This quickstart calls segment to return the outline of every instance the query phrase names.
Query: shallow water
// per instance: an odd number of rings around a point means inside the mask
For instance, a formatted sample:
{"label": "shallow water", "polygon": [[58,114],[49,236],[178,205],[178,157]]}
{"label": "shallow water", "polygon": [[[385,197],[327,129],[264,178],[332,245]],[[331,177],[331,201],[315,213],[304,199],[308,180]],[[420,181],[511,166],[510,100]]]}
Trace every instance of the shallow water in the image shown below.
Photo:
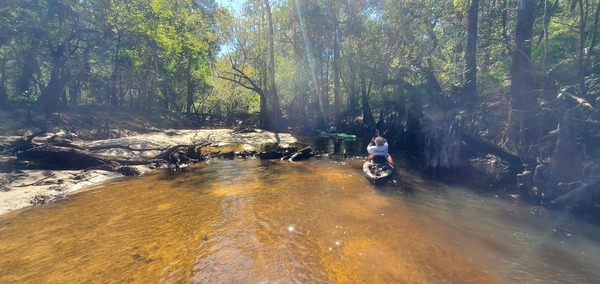
{"label": "shallow water", "polygon": [[242,160],[212,160],[194,166],[179,174],[158,173],[143,177],[113,181],[99,188],[77,194],[59,202],[13,212],[0,218],[0,283],[180,283],[338,282],[395,283],[588,283],[600,281],[600,232],[597,227],[576,221],[568,215],[528,206],[489,194],[477,194],[471,189],[427,182],[404,167],[402,159],[397,159],[400,169],[394,183],[379,187],[372,186],[361,174],[361,159],[339,160],[323,158],[293,163],[277,161]]}

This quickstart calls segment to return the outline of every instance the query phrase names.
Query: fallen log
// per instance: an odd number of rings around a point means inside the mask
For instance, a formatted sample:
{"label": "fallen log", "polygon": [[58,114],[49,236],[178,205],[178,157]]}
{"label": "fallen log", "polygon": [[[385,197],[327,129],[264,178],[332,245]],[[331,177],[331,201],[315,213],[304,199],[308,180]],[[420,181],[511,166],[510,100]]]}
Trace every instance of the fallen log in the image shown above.
{"label": "fallen log", "polygon": [[505,150],[498,146],[488,142],[477,136],[463,132],[461,132],[460,136],[463,141],[475,149],[491,154],[500,158],[509,163],[510,170],[513,172],[522,172],[524,168],[524,161],[518,156]]}
{"label": "fallen log", "polygon": [[36,169],[67,170],[93,168],[101,168],[105,169],[117,166],[116,162],[110,159],[99,157],[88,151],[75,148],[71,148],[62,146],[46,145],[42,145],[20,152],[16,152],[17,161],[20,168]]}
{"label": "fallen log", "polygon": [[205,142],[202,143],[198,145],[194,145],[182,144],[171,146],[165,149],[161,149],[163,152],[156,156],[154,159],[164,160],[168,160],[172,158],[173,154],[181,150],[182,149],[186,149],[187,152],[190,152],[189,148],[191,147],[196,148],[206,146],[210,144],[211,143]]}
{"label": "fallen log", "polygon": [[312,148],[310,146],[305,148],[304,148],[298,152],[294,153],[289,156],[289,158],[282,158],[282,160],[286,159],[291,162],[296,161],[298,161],[306,159],[314,155]]}
{"label": "fallen log", "polygon": [[287,148],[278,148],[274,150],[260,152],[258,155],[260,159],[280,159],[292,154],[296,152],[298,150],[294,147],[289,147]]}
{"label": "fallen log", "polygon": [[[17,168],[38,169],[65,170],[98,168],[113,171],[117,171],[122,165],[145,165],[154,164],[164,161],[178,166],[184,163],[195,162],[201,160],[201,155],[198,147],[209,145],[205,142],[198,145],[177,145],[166,148],[159,149],[155,148],[149,149],[140,149],[122,145],[111,145],[92,147],[88,149],[80,147],[58,146],[49,143],[41,144],[37,143],[33,144],[32,140],[26,139],[22,139],[20,145],[20,149],[27,149],[16,152]],[[162,152],[154,157],[148,158],[129,157],[126,155],[112,156],[95,153],[90,149],[97,150],[111,149],[112,148],[118,148],[133,151],[155,151],[159,150]],[[32,144],[26,146],[22,143],[28,141]],[[185,152],[180,150],[185,149]]]}
{"label": "fallen log", "polygon": [[138,152],[147,151],[161,151],[165,149],[163,148],[133,148],[129,145],[104,145],[100,146],[93,146],[88,148],[87,150],[94,151],[112,149],[123,149],[131,151],[140,151]]}

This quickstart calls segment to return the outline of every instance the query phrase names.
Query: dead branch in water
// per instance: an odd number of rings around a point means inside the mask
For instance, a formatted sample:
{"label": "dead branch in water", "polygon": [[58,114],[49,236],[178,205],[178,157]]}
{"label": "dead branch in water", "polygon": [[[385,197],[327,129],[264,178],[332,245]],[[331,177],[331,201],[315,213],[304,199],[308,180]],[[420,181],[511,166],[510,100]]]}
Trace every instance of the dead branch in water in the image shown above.
{"label": "dead branch in water", "polygon": [[553,205],[564,206],[574,206],[581,205],[582,202],[591,202],[592,198],[591,197],[595,193],[593,189],[600,183],[600,177],[596,177],[585,181],[578,182],[579,186],[576,188],[556,198],[549,203]]}

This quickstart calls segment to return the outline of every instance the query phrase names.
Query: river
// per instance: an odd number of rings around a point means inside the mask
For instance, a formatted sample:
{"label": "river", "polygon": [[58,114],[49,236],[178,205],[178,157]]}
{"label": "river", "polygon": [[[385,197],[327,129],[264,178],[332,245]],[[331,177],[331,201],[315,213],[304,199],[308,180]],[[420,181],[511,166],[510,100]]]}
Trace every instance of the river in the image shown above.
{"label": "river", "polygon": [[373,186],[362,176],[360,160],[336,146],[337,155],[298,162],[247,160],[210,160],[188,168],[182,173],[158,172],[142,177],[115,180],[56,202],[12,212],[0,218],[0,283],[316,283],[596,283],[600,281],[600,230],[594,225],[579,221],[570,214],[527,205],[488,190],[429,181],[408,166],[409,161],[397,155],[398,172],[393,182],[382,186]]}

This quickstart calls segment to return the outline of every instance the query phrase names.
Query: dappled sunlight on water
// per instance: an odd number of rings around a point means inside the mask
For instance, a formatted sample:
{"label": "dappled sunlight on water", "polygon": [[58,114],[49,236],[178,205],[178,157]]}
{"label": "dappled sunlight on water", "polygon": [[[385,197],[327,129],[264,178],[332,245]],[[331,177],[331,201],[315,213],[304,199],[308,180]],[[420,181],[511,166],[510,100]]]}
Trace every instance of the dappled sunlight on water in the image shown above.
{"label": "dappled sunlight on water", "polygon": [[327,159],[314,159],[297,163],[251,160],[212,160],[187,169],[184,174],[157,173],[144,177],[111,182],[100,188],[80,193],[59,202],[14,212],[0,218],[0,283],[81,282],[193,282],[197,283],[318,282],[421,283],[444,282],[464,283],[549,282],[573,282],[598,280],[598,242],[578,233],[573,237],[552,235],[546,217],[529,214],[527,208],[492,198],[483,198],[464,189],[432,184],[401,172],[397,179],[411,180],[411,192],[405,188],[406,182],[374,187],[361,175],[360,160],[337,162]]}

